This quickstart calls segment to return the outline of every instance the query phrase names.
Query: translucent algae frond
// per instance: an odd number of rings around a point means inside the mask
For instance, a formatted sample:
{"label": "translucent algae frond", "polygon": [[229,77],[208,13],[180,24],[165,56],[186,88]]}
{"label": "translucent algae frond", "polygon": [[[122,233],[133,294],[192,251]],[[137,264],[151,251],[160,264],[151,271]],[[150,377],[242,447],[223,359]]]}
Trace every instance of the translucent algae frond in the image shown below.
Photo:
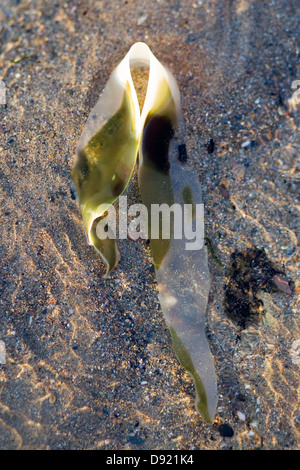
{"label": "translucent algae frond", "polygon": [[[119,261],[119,254],[115,238],[98,239],[96,229],[97,222],[106,216],[106,211],[126,190],[132,175],[139,155],[138,181],[143,204],[150,210],[153,204],[179,204],[182,208],[186,203],[192,207],[191,218],[194,219],[196,206],[201,203],[201,191],[197,175],[187,165],[183,149],[185,127],[181,110],[179,89],[173,76],[155,57],[145,43],[135,43],[113,72],[99,100],[88,118],[77,148],[77,156],[72,173],[72,178],[77,194],[89,243],[95,246],[107,266],[106,277]],[[170,330],[176,355],[183,366],[192,376],[196,387],[196,408],[208,422],[213,420],[217,403],[217,384],[213,360],[205,333],[206,309],[210,283],[206,247],[186,249],[186,239],[175,237],[173,232],[167,240],[160,232],[158,238],[150,238],[159,291],[160,301],[165,320]],[[131,72],[134,65],[149,67],[149,77],[144,104],[141,112]],[[149,218],[149,234],[151,234],[151,218]]]}

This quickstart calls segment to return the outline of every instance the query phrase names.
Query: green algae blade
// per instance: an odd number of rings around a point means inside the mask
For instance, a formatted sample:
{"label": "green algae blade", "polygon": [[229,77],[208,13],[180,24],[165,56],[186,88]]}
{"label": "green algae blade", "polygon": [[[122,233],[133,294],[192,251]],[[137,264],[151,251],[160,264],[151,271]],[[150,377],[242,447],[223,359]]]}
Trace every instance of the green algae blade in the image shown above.
{"label": "green algae blade", "polygon": [[[192,376],[196,391],[196,409],[207,422],[212,422],[216,413],[217,401],[217,381],[213,359],[205,332],[207,302],[210,285],[210,279],[208,267],[207,249],[202,240],[201,245],[197,244],[196,249],[187,249],[187,243],[196,243],[184,238],[180,239],[171,238],[166,246],[164,239],[152,240],[150,236],[150,242],[154,260],[161,308],[166,322],[170,330],[173,342],[174,350],[181,364]],[[168,194],[172,192],[172,201],[181,206],[184,212],[185,201],[192,202],[191,218],[195,218],[201,205],[201,199],[200,186],[196,175],[176,159],[177,141],[172,141],[169,148]],[[160,199],[159,191],[157,199],[152,195],[152,205]],[[143,185],[142,177],[139,184]],[[141,187],[142,194],[146,191]],[[146,176],[151,177],[150,172]],[[153,174],[153,179],[157,177]]]}
{"label": "green algae blade", "polygon": [[[200,187],[197,175],[189,168],[183,153],[184,124],[180,104],[180,94],[174,77],[154,56],[146,44],[136,43],[113,72],[102,95],[89,117],[77,148],[77,159],[71,173],[89,242],[103,258],[107,266],[106,277],[119,261],[120,257],[112,227],[108,229],[109,236],[104,239],[98,237],[98,226],[106,222],[111,207],[127,189],[139,154],[138,183],[143,203],[148,210],[148,229],[158,285],[160,303],[165,320],[170,330],[175,352],[181,364],[192,375],[196,390],[196,409],[209,423],[214,419],[217,403],[217,383],[213,359],[205,333],[206,312],[210,281],[204,235],[199,228],[203,219]],[[149,76],[146,96],[141,114],[131,74],[130,66],[136,64],[149,66]],[[173,212],[174,225],[168,237],[163,236],[162,226],[153,223],[152,208],[166,206]],[[175,227],[175,212],[179,208],[184,217],[184,221],[195,227],[178,238],[178,231]],[[152,228],[157,231],[154,237]]]}
{"label": "green algae blade", "polygon": [[[188,345],[186,346],[182,337],[183,335],[181,330],[180,336],[173,327],[169,325],[169,329],[171,334],[175,353],[181,364],[191,376],[194,382],[196,391],[196,409],[203,417],[208,422],[212,422],[215,412],[215,408],[209,409],[209,401],[206,389],[201,379],[197,370],[194,365],[195,360],[192,356],[189,339],[190,335],[188,332],[187,337]],[[193,341],[196,345],[201,344],[205,344],[205,338],[203,342],[203,328],[198,326],[194,324],[192,328],[194,340],[196,338],[195,329],[198,327],[199,331],[199,337],[197,338],[197,342]],[[207,352],[204,353],[197,348],[196,347],[195,352],[199,357],[197,362],[202,361],[206,356]]]}
{"label": "green algae blade", "polygon": [[119,254],[116,242],[112,237],[104,240],[98,238],[96,229],[97,221],[104,216],[106,211],[119,197],[126,189],[131,179],[136,161],[139,141],[137,130],[138,105],[130,74],[128,59],[122,62],[112,74],[102,95],[90,115],[84,128],[76,151],[77,157],[72,171],[71,176],[80,207],[89,244],[93,245],[104,261],[107,268],[105,278],[119,261]]}
{"label": "green algae blade", "polygon": [[84,148],[79,151],[77,161],[72,171],[72,177],[82,213],[83,221],[90,241],[103,258],[109,272],[114,268],[118,261],[116,242],[110,239],[102,240],[98,239],[96,229],[92,230],[96,220],[103,216],[105,209],[115,202],[126,189],[131,178],[135,164],[137,152],[137,139],[132,131],[131,118],[131,111],[128,97],[124,91],[124,97],[120,108],[102,128],[89,141]]}
{"label": "green algae blade", "polygon": [[[217,381],[213,359],[205,332],[206,311],[210,284],[206,246],[204,244],[203,209],[200,186],[197,174],[190,169],[180,154],[183,144],[185,129],[180,103],[180,95],[174,77],[165,69],[165,80],[161,80],[159,97],[148,113],[144,113],[143,132],[139,150],[139,165],[138,180],[142,200],[148,209],[150,242],[158,285],[160,303],[165,320],[170,330],[175,352],[181,364],[192,376],[196,390],[196,409],[207,422],[212,422],[216,413],[217,401]],[[173,229],[168,240],[162,238],[162,227],[157,231],[154,239],[152,233],[153,220],[151,210],[154,204],[160,206],[165,203],[171,208],[181,208],[184,215],[186,206],[190,209],[184,222],[190,222],[197,237],[192,241],[184,236],[178,238],[175,234],[176,230],[175,226],[176,222],[175,213],[173,219]]]}

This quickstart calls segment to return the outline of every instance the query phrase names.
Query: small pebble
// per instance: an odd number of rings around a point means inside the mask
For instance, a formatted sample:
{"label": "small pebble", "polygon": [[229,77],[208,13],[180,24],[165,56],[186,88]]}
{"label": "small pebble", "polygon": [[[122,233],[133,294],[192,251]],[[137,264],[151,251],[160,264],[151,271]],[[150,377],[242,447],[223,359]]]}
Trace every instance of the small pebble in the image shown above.
{"label": "small pebble", "polygon": [[292,359],[292,363],[300,366],[300,339],[296,339],[298,340],[293,341],[290,352]]}
{"label": "small pebble", "polygon": [[56,398],[54,394],[51,394],[49,398],[49,402],[50,404],[54,404],[56,400]]}
{"label": "small pebble", "polygon": [[4,341],[0,340],[0,364],[6,364],[6,350]]}
{"label": "small pebble", "polygon": [[221,183],[219,186],[219,190],[224,199],[229,200],[230,196],[230,194],[224,183]]}
{"label": "small pebble", "polygon": [[141,25],[147,20],[148,16],[147,14],[145,15],[144,15],[140,17],[139,18],[137,21],[137,25],[139,26]]}
{"label": "small pebble", "polygon": [[234,434],[234,432],[231,426],[230,425],[225,423],[226,424],[221,424],[218,429],[221,436],[226,437],[232,437]]}
{"label": "small pebble", "polygon": [[292,292],[291,288],[290,287],[289,280],[279,275],[274,275],[272,279],[276,286],[282,291],[288,294],[291,294]]}
{"label": "small pebble", "polygon": [[246,417],[244,413],[240,411],[236,411],[238,412],[236,413],[238,418],[239,418],[240,421],[245,421]]}
{"label": "small pebble", "polygon": [[246,169],[244,165],[240,164],[236,164],[230,169],[231,173],[235,175],[237,179],[243,179],[245,175],[245,171]]}
{"label": "small pebble", "polygon": [[255,141],[253,140],[249,141],[251,140],[246,140],[248,141],[243,142],[241,145],[242,148],[249,147],[253,148],[255,145]]}

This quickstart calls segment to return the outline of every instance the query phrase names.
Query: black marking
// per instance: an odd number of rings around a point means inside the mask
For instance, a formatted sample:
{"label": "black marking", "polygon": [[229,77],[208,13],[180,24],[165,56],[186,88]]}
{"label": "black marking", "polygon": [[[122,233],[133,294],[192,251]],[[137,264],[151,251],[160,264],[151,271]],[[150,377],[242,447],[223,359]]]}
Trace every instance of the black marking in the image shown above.
{"label": "black marking", "polygon": [[181,163],[185,163],[187,160],[188,159],[187,154],[186,145],[183,143],[182,143],[178,145],[178,159]]}
{"label": "black marking", "polygon": [[206,145],[207,151],[210,155],[211,154],[214,152],[215,148],[215,144],[213,139],[210,139],[207,143]]}
{"label": "black marking", "polygon": [[142,146],[144,159],[145,164],[150,163],[158,170],[165,173],[168,173],[170,165],[169,158],[169,146],[174,134],[174,130],[170,119],[164,116],[154,116],[149,119],[144,128],[143,142]]}
{"label": "black marking", "polygon": [[74,200],[76,200],[76,192],[74,187],[72,186],[74,185],[71,185],[70,190],[71,199]]}

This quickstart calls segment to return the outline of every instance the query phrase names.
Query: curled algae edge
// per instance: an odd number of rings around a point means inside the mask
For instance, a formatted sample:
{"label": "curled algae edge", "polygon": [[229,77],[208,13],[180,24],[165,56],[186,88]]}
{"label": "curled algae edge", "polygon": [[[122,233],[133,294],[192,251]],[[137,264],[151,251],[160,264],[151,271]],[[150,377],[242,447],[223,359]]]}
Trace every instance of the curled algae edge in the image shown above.
{"label": "curled algae edge", "polygon": [[[181,158],[185,128],[180,102],[180,92],[173,76],[155,57],[145,43],[140,42],[133,45],[125,57],[113,71],[100,98],[88,117],[76,150],[76,158],[71,174],[89,243],[94,246],[106,264],[106,278],[118,263],[120,258],[116,240],[112,238],[99,239],[95,230],[99,220],[105,218],[107,209],[124,193],[131,179],[138,158],[138,184],[143,204],[149,209],[152,204],[191,204],[193,209],[191,216],[194,221],[196,204],[201,204],[201,190],[197,175],[185,164],[186,158]],[[154,262],[161,307],[167,325],[170,331],[175,352],[181,364],[192,376],[196,390],[196,409],[207,422],[212,422],[215,416],[218,397],[214,362],[205,333],[206,310],[210,284],[206,247],[203,243],[202,249],[186,249],[186,240],[172,237],[163,240],[161,232],[158,239],[149,239]],[[149,66],[149,75],[145,101],[141,112],[131,73],[131,66]],[[151,220],[149,216],[149,233],[151,233]]]}

